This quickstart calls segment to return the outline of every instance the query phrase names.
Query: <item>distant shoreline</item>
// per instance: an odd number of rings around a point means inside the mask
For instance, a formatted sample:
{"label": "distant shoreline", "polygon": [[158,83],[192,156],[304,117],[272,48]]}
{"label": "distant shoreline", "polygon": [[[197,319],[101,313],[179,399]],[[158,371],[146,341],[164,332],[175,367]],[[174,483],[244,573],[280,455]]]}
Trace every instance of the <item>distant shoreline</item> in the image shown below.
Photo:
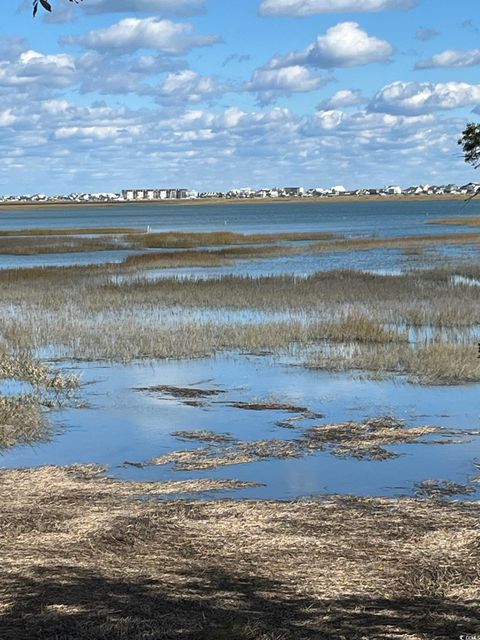
{"label": "distant shoreline", "polygon": [[218,205],[287,204],[311,204],[377,202],[451,201],[467,201],[470,196],[463,194],[443,195],[402,195],[380,196],[376,195],[366,196],[342,196],[267,198],[211,198],[188,200],[150,200],[102,202],[74,202],[67,200],[58,200],[47,202],[30,202],[0,203],[0,211],[20,209],[38,208],[42,209],[58,207],[70,208],[85,207],[105,207],[138,205],[163,206],[195,206]]}

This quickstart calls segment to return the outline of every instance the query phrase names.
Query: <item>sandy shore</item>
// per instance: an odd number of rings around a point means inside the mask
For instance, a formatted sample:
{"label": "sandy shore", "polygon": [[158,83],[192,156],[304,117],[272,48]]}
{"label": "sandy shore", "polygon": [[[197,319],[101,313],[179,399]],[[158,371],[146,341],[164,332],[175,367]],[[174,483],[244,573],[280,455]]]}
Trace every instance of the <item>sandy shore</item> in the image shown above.
{"label": "sandy shore", "polygon": [[480,631],[480,503],[453,503],[437,500],[331,497],[318,501],[275,502],[182,500],[157,497],[181,490],[170,483],[126,483],[104,478],[95,467],[0,471],[2,562],[0,573],[0,637],[4,640],[161,640],[363,640],[449,640]]}
{"label": "sandy shore", "polygon": [[450,201],[465,201],[469,198],[464,195],[457,194],[436,196],[432,195],[416,196],[339,196],[329,197],[261,199],[234,199],[214,198],[194,200],[176,200],[121,202],[88,202],[54,201],[46,203],[0,203],[0,211],[20,209],[38,208],[42,209],[56,207],[62,208],[132,206],[131,205],[170,206],[243,205],[282,204],[340,204],[366,202],[381,202]]}

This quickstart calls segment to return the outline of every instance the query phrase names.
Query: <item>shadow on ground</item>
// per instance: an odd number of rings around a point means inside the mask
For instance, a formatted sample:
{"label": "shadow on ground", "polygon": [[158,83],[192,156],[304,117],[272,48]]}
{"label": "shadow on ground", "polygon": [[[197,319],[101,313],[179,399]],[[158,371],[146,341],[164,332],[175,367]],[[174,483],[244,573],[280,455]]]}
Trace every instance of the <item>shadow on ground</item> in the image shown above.
{"label": "shadow on ground", "polygon": [[285,586],[272,579],[232,576],[220,571],[210,570],[201,575],[184,575],[184,596],[179,596],[161,581],[138,578],[107,577],[91,571],[66,566],[34,571],[29,578],[10,574],[2,582],[2,594],[9,603],[0,621],[0,639],[5,640],[147,640],[160,639],[197,640],[301,640],[305,639],[332,640],[348,640],[396,638],[420,638],[424,640],[453,640],[464,634],[480,633],[480,610],[478,601],[461,603],[439,598],[413,597],[393,599],[377,598],[362,599],[345,597],[321,600],[299,596],[285,591]]}

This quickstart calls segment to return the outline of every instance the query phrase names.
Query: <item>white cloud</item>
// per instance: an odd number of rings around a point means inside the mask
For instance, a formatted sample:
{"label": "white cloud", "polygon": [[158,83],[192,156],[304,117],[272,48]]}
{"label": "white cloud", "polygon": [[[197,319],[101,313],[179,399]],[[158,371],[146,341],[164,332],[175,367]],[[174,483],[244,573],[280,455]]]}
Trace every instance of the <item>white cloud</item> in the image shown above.
{"label": "white cloud", "polygon": [[320,107],[325,110],[343,108],[358,105],[366,101],[360,90],[345,89],[347,90],[338,90],[333,96],[321,102]]}
{"label": "white cloud", "polygon": [[170,73],[164,81],[158,88],[156,92],[157,102],[161,104],[170,104],[197,103],[213,97],[221,95],[227,88],[218,81],[218,79],[212,76],[202,76],[190,69],[186,69],[175,73]]}
{"label": "white cloud", "polygon": [[308,69],[300,65],[295,65],[272,69],[267,67],[258,69],[254,73],[251,80],[246,86],[247,90],[258,94],[258,101],[262,104],[266,104],[281,96],[289,96],[294,93],[305,92],[309,92],[318,89],[327,82],[330,78],[316,76]]}
{"label": "white cloud", "polygon": [[22,51],[16,60],[6,61],[0,61],[0,86],[14,86],[20,90],[32,90],[39,92],[46,87],[55,88],[66,88],[74,83],[76,76],[75,62],[72,56],[61,54],[46,55],[33,50]]}
{"label": "white cloud", "polygon": [[417,4],[417,0],[262,0],[259,11],[261,15],[276,15],[305,16],[327,13],[352,12],[374,12],[386,10],[403,10],[411,8]]}
{"label": "white cloud", "polygon": [[415,64],[415,69],[419,70],[424,69],[439,68],[443,67],[454,68],[475,66],[480,65],[480,49],[468,50],[466,51],[449,49],[435,55],[428,59],[419,61]]}
{"label": "white cloud", "polygon": [[8,110],[0,111],[0,127],[6,127],[11,125],[16,121],[16,117],[13,114],[11,109],[6,109]]}
{"label": "white cloud", "polygon": [[475,85],[456,82],[436,83],[394,82],[380,90],[368,107],[373,111],[395,114],[424,114],[439,110],[447,110],[480,104],[480,84]]}
{"label": "white cloud", "polygon": [[268,66],[274,68],[298,65],[325,69],[362,66],[373,63],[388,61],[394,50],[392,46],[386,41],[370,35],[361,29],[357,22],[342,22],[328,29],[325,35],[318,36],[315,42],[307,47],[304,51],[293,53],[285,57],[273,58]]}
{"label": "white cloud", "polygon": [[196,47],[210,46],[221,41],[218,36],[202,36],[193,34],[193,26],[189,23],[176,23],[169,20],[151,17],[143,19],[133,18],[126,18],[111,26],[104,29],[93,30],[83,35],[63,37],[62,42],[66,44],[78,44],[85,47],[103,52],[131,53],[140,49],[153,49],[172,55],[185,53]]}

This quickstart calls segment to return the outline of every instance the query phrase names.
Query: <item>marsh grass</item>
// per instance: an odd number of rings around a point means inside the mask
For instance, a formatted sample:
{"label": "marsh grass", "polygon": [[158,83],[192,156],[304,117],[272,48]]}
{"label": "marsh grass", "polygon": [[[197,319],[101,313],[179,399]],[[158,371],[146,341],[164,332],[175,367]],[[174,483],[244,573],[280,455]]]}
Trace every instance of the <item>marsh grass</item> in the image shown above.
{"label": "marsh grass", "polygon": [[187,399],[202,398],[213,397],[225,393],[225,390],[219,389],[207,389],[192,387],[179,387],[168,385],[154,385],[154,386],[135,388],[136,391],[144,392],[154,394],[166,395],[174,398]]}
{"label": "marsh grass", "polygon": [[49,236],[67,236],[86,235],[90,236],[101,235],[119,235],[130,234],[136,237],[136,234],[145,233],[144,229],[128,227],[99,227],[77,228],[55,228],[40,228],[13,230],[0,230],[0,238],[5,237],[25,237],[32,236],[36,237]]}
{"label": "marsh grass", "polygon": [[221,433],[205,430],[197,430],[187,431],[176,431],[171,434],[174,437],[181,440],[190,441],[210,442],[221,443],[232,442],[236,440],[229,434],[225,433]]}
{"label": "marsh grass", "polygon": [[433,426],[412,427],[407,428],[404,422],[390,416],[378,418],[371,418],[361,422],[352,421],[341,423],[315,426],[306,430],[301,440],[301,445],[308,450],[327,450],[337,457],[353,457],[358,459],[383,460],[398,457],[398,453],[385,449],[386,446],[424,442],[421,439],[432,434],[441,432],[440,428]]}
{"label": "marsh grass", "polygon": [[286,403],[267,401],[262,402],[235,402],[229,403],[229,406],[240,409],[254,411],[278,411],[290,413],[301,414],[302,417],[307,418],[316,418],[321,416],[305,407]]}
{"label": "marsh grass", "polygon": [[460,430],[452,432],[448,432],[440,427],[432,426],[407,427],[404,422],[389,415],[378,418],[370,418],[363,421],[352,421],[340,423],[316,425],[308,428],[296,425],[298,436],[294,439],[286,440],[276,439],[252,441],[239,441],[219,433],[198,431],[174,433],[173,435],[181,439],[209,443],[197,448],[169,452],[144,463],[134,463],[138,466],[161,465],[172,465],[173,471],[189,471],[210,470],[225,466],[250,463],[268,459],[284,459],[302,457],[320,451],[325,451],[336,457],[381,461],[397,457],[399,453],[386,448],[399,445],[414,444],[433,445],[439,443],[430,438],[435,433],[443,436],[456,435],[460,438],[456,440],[444,438],[442,444],[460,444],[466,441],[467,434]]}
{"label": "marsh grass", "polygon": [[408,331],[405,329],[402,330],[388,329],[373,320],[358,312],[349,314],[345,319],[330,323],[325,334],[325,339],[335,342],[383,343],[408,342]]}
{"label": "marsh grass", "polygon": [[449,226],[453,225],[458,226],[476,227],[480,226],[480,216],[465,216],[463,217],[444,218],[435,220],[431,220],[426,224],[437,225],[444,225]]}
{"label": "marsh grass", "polygon": [[43,411],[38,398],[30,395],[8,396],[4,396],[0,395],[0,449],[7,449],[19,444],[32,444],[36,442],[48,439],[52,432],[52,428]]}
{"label": "marsh grass", "polygon": [[476,493],[476,487],[470,485],[466,485],[447,480],[426,480],[418,484],[416,490],[416,496],[422,498],[444,498],[459,495],[470,495]]}
{"label": "marsh grass", "polygon": [[412,383],[444,385],[468,383],[480,381],[480,362],[472,345],[455,344],[439,342],[413,348],[408,345],[377,345],[373,347],[368,345],[352,344],[340,347],[330,346],[311,354],[306,363],[307,367],[340,371],[358,370],[384,377],[395,375],[405,375]]}
{"label": "marsh grass", "polygon": [[140,239],[136,236],[129,238],[132,242],[140,243],[146,248],[156,248],[181,249],[227,245],[268,244],[280,242],[302,242],[338,239],[338,234],[323,232],[289,232],[269,234],[246,234],[221,231],[223,232],[159,232],[146,234]]}
{"label": "marsh grass", "polygon": [[318,243],[312,244],[308,250],[314,252],[319,251],[359,251],[376,249],[381,248],[387,249],[392,248],[397,248],[402,250],[426,247],[441,244],[441,245],[476,244],[480,243],[480,233],[476,232],[467,232],[463,233],[435,234],[427,235],[429,234],[410,236],[385,237],[346,238],[335,241],[330,244],[324,243]]}
{"label": "marsh grass", "polygon": [[63,237],[16,237],[6,238],[0,237],[0,255],[18,255],[31,256],[43,254],[63,254],[107,251],[128,249],[133,247],[123,245],[118,241],[110,238],[98,236],[93,238],[77,237],[73,236],[69,238]]}
{"label": "marsh grass", "polygon": [[[95,360],[129,361],[144,358],[181,358],[210,356],[225,351],[298,355],[311,366],[340,370],[356,369],[367,371],[372,375],[406,374],[410,379],[431,383],[467,382],[479,380],[479,364],[472,346],[478,326],[480,287],[463,285],[457,278],[478,279],[480,271],[475,265],[410,272],[399,276],[384,276],[345,270],[320,273],[304,278],[292,276],[245,277],[233,276],[192,281],[173,278],[156,281],[143,279],[110,281],[122,273],[129,273],[124,266],[111,266],[54,268],[0,271],[1,300],[0,309],[0,331],[7,344],[16,351],[49,348],[56,356]],[[416,345],[407,343],[413,328],[425,329],[429,337],[416,339]],[[236,319],[235,312],[252,311],[252,320]],[[253,318],[254,313],[264,314],[260,321]]]}
{"label": "marsh grass", "polygon": [[478,608],[480,575],[480,504],[429,500],[338,497],[290,502],[258,501],[233,501],[137,500],[135,496],[155,496],[166,490],[162,483],[120,482],[104,478],[93,469],[82,472],[50,467],[31,470],[0,471],[2,549],[4,558],[0,572],[1,634],[7,640],[39,638],[109,640],[120,638],[146,640],[153,636],[183,640],[316,640],[321,638],[443,640],[478,631],[480,620]]}
{"label": "marsh grass", "polygon": [[302,455],[297,445],[293,442],[271,439],[273,440],[240,441],[229,444],[221,443],[216,446],[212,444],[194,449],[173,452],[157,457],[146,463],[146,465],[172,465],[173,471],[186,471],[209,470],[225,466],[250,463],[273,458],[281,459],[296,458]]}

